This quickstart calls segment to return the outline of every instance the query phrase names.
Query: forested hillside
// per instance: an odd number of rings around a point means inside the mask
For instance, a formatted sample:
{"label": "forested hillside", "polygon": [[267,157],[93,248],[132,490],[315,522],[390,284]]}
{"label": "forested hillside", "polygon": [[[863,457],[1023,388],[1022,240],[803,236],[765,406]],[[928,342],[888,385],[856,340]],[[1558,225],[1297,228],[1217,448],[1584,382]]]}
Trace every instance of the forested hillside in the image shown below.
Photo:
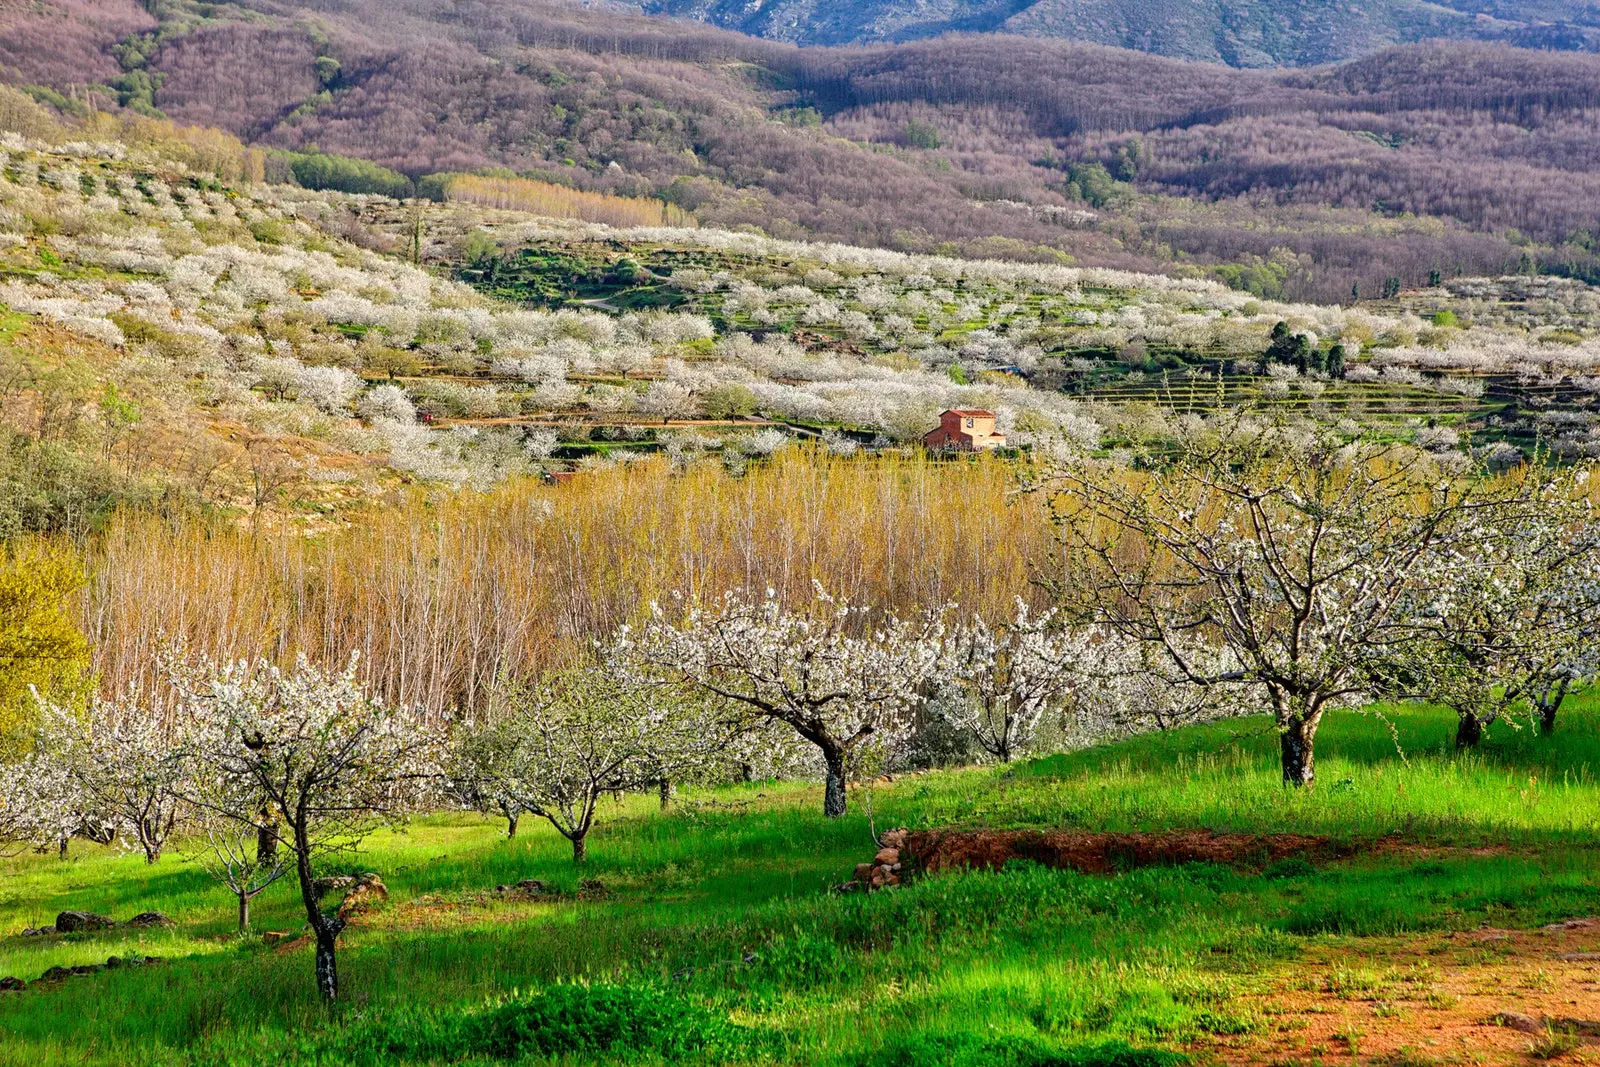
{"label": "forested hillside", "polygon": [[709,226],[900,249],[1211,276],[1264,297],[1343,301],[1453,277],[1536,270],[1595,278],[1600,58],[1451,41],[1387,51],[1343,66],[1291,72],[1238,71],[1095,46],[1009,37],[964,37],[864,49],[797,48],[689,23],[556,6],[536,0],[440,5],[434,0],[326,0],[296,8],[266,0],[203,6],[184,0],[0,7],[2,76],[67,114],[117,108],[216,126],[278,153],[268,161],[272,177],[353,191],[437,193],[431,174],[473,172],[529,178],[590,192],[663,199]]}
{"label": "forested hillside", "polygon": [[697,19],[761,37],[812,45],[836,45],[904,41],[953,33],[1000,33],[1098,43],[1176,57],[1247,67],[1299,66],[1346,60],[1396,44],[1438,39],[1498,41],[1537,48],[1592,51],[1600,40],[1600,9],[1590,0],[1547,0],[1541,4],[1501,0],[1382,0],[1370,4],[1345,0],[969,0],[931,5],[900,0],[873,0],[845,5],[818,4],[813,0],[785,0],[755,5],[729,0],[639,0],[645,11]]}

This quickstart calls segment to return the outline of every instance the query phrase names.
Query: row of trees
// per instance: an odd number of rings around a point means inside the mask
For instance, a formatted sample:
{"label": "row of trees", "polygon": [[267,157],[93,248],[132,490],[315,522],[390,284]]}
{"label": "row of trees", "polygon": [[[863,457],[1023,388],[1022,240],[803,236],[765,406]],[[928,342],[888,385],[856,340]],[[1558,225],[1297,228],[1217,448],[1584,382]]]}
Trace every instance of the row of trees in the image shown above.
{"label": "row of trees", "polygon": [[457,725],[417,708],[385,706],[363,686],[354,660],[343,672],[163,654],[159,674],[172,699],[152,702],[136,690],[80,708],[44,702],[25,750],[0,781],[0,836],[15,843],[64,848],[70,837],[133,842],[153,864],[176,834],[201,845],[209,867],[238,899],[242,926],[256,893],[293,871],[317,946],[317,982],[325,997],[338,995],[334,949],[343,921],[320,908],[317,874],[379,824],[452,803],[504,814],[511,834],[524,813],[549,821],[582,861],[604,795],[658,789],[665,804],[675,784],[810,774],[825,780],[824,814],[845,815],[849,778],[908,759],[921,733],[954,727],[998,761],[1031,752],[1057,728],[1103,736],[1267,709],[1280,732],[1283,781],[1311,786],[1317,728],[1329,712],[1378,699],[1432,700],[1456,710],[1460,745],[1475,744],[1489,724],[1507,719],[1549,731],[1568,692],[1592,678],[1600,562],[1586,470],[1533,464],[1497,477],[1398,446],[1324,445],[1239,418],[1177,454],[1130,467],[1079,457],[1041,467],[1028,487],[1048,500],[1057,533],[1058,563],[1040,579],[1054,607],[1036,612],[1021,602],[1002,624],[955,605],[908,615],[833,598],[818,586],[809,600],[741,594],[678,599],[596,642],[582,664],[532,675],[502,674],[475,719]]}

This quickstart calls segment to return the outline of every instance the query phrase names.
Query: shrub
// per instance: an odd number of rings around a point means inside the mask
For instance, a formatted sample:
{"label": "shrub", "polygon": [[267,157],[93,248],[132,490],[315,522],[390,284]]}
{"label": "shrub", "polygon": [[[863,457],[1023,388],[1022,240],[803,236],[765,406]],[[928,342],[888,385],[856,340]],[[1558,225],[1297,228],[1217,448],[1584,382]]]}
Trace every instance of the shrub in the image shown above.
{"label": "shrub", "polygon": [[603,1052],[614,1049],[651,1052],[668,1059],[683,1058],[728,1043],[737,1031],[724,1019],[672,995],[648,987],[563,985],[551,987],[532,999],[504,1003],[476,1017],[462,1028],[464,1052],[514,1059],[536,1054],[547,1056]]}

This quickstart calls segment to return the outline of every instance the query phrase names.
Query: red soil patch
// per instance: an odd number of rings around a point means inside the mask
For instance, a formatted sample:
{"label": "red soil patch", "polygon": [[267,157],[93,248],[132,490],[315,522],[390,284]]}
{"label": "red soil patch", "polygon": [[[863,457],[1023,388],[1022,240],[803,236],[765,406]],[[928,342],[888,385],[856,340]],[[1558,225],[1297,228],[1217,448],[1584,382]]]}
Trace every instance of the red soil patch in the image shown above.
{"label": "red soil patch", "polygon": [[1029,860],[1051,868],[1068,868],[1090,873],[1109,873],[1127,868],[1205,862],[1245,865],[1260,865],[1291,857],[1331,859],[1350,851],[1323,837],[1288,834],[1253,835],[1190,831],[1151,833],[1114,833],[928,830],[912,833],[905,849],[922,872],[934,873],[954,869],[974,868],[998,870],[1010,859]]}
{"label": "red soil patch", "polygon": [[1202,1060],[1234,1067],[1281,1067],[1285,1065],[1354,1063],[1401,1067],[1496,1067],[1538,1063],[1540,1035],[1517,1029],[1517,1023],[1573,1030],[1572,1047],[1555,1061],[1572,1065],[1600,1063],[1600,920],[1586,918],[1531,931],[1488,928],[1427,936],[1333,939],[1311,943],[1298,959],[1243,978],[1241,995],[1227,999],[1226,1010],[1256,1019],[1252,1034],[1210,1038],[1191,1047]]}

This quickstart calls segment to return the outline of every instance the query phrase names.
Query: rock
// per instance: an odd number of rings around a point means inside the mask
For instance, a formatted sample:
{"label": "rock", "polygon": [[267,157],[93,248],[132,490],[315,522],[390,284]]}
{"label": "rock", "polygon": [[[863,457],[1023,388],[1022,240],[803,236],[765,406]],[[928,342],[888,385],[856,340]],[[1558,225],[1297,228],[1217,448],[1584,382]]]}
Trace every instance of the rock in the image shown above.
{"label": "rock", "polygon": [[1561,954],[1554,957],[1557,961],[1574,962],[1600,962],[1600,953],[1588,952],[1579,952],[1575,953]]}
{"label": "rock", "polygon": [[869,863],[857,864],[854,870],[854,877],[857,882],[864,882],[870,879],[875,865]]}
{"label": "rock", "polygon": [[901,878],[896,874],[891,873],[884,876],[884,887],[897,886],[901,884]]}
{"label": "rock", "polygon": [[900,849],[905,847],[910,832],[904,828],[899,828],[884,832],[879,839],[882,847],[887,848]]}
{"label": "rock", "polygon": [[516,882],[516,888],[524,892],[531,894],[542,894],[549,891],[542,881],[535,879],[524,879]]}
{"label": "rock", "polygon": [[64,911],[58,915],[55,925],[56,930],[63,933],[111,929],[117,925],[113,919],[93,913],[70,911]]}
{"label": "rock", "polygon": [[261,934],[262,941],[268,945],[275,945],[287,940],[292,936],[290,933],[281,931],[266,931]]}
{"label": "rock", "polygon": [[863,886],[861,880],[854,880],[837,884],[831,887],[831,892],[835,894],[845,894],[859,892]]}
{"label": "rock", "polygon": [[1597,925],[1597,920],[1590,918],[1574,918],[1546,925],[1541,929],[1546,932],[1557,932],[1573,930],[1583,930],[1594,929]]}
{"label": "rock", "polygon": [[70,969],[60,966],[53,966],[45,971],[40,977],[39,981],[47,981],[52,982],[64,980],[65,978],[70,977],[72,973]]}
{"label": "rock", "polygon": [[83,976],[98,973],[106,969],[104,965],[81,965],[70,967],[70,973],[75,976]]}
{"label": "rock", "polygon": [[607,896],[611,895],[611,891],[600,881],[596,879],[588,879],[580,882],[580,893],[595,896]]}
{"label": "rock", "polygon": [[885,847],[878,852],[875,857],[874,862],[879,865],[892,865],[900,862],[899,850],[895,848],[891,848]]}
{"label": "rock", "polygon": [[113,955],[107,959],[104,965],[106,969],[116,969],[124,965],[124,961],[121,957]]}
{"label": "rock", "polygon": [[357,884],[357,879],[353,876],[342,875],[338,876],[328,876],[315,879],[312,884],[315,895],[318,900],[334,892],[347,891],[353,889]]}
{"label": "rock", "polygon": [[153,911],[141,913],[128,920],[126,925],[141,928],[173,928],[177,925],[175,921],[162,913]]}
{"label": "rock", "polygon": [[1517,1012],[1501,1012],[1490,1018],[1489,1023],[1528,1034],[1541,1035],[1545,1034],[1546,1028],[1543,1022],[1525,1014]]}
{"label": "rock", "polygon": [[26,988],[26,982],[13,976],[0,978],[0,992],[20,991]]}
{"label": "rock", "polygon": [[362,875],[340,904],[337,913],[340,919],[348,919],[352,916],[369,910],[388,900],[388,890],[381,880],[376,874],[369,873]]}
{"label": "rock", "polygon": [[52,925],[35,928],[28,928],[23,930],[20,936],[25,937],[31,937],[44,936],[57,933],[57,929]]}
{"label": "rock", "polygon": [[495,893],[504,893],[508,891],[508,886],[504,884],[500,884],[495,887]]}

